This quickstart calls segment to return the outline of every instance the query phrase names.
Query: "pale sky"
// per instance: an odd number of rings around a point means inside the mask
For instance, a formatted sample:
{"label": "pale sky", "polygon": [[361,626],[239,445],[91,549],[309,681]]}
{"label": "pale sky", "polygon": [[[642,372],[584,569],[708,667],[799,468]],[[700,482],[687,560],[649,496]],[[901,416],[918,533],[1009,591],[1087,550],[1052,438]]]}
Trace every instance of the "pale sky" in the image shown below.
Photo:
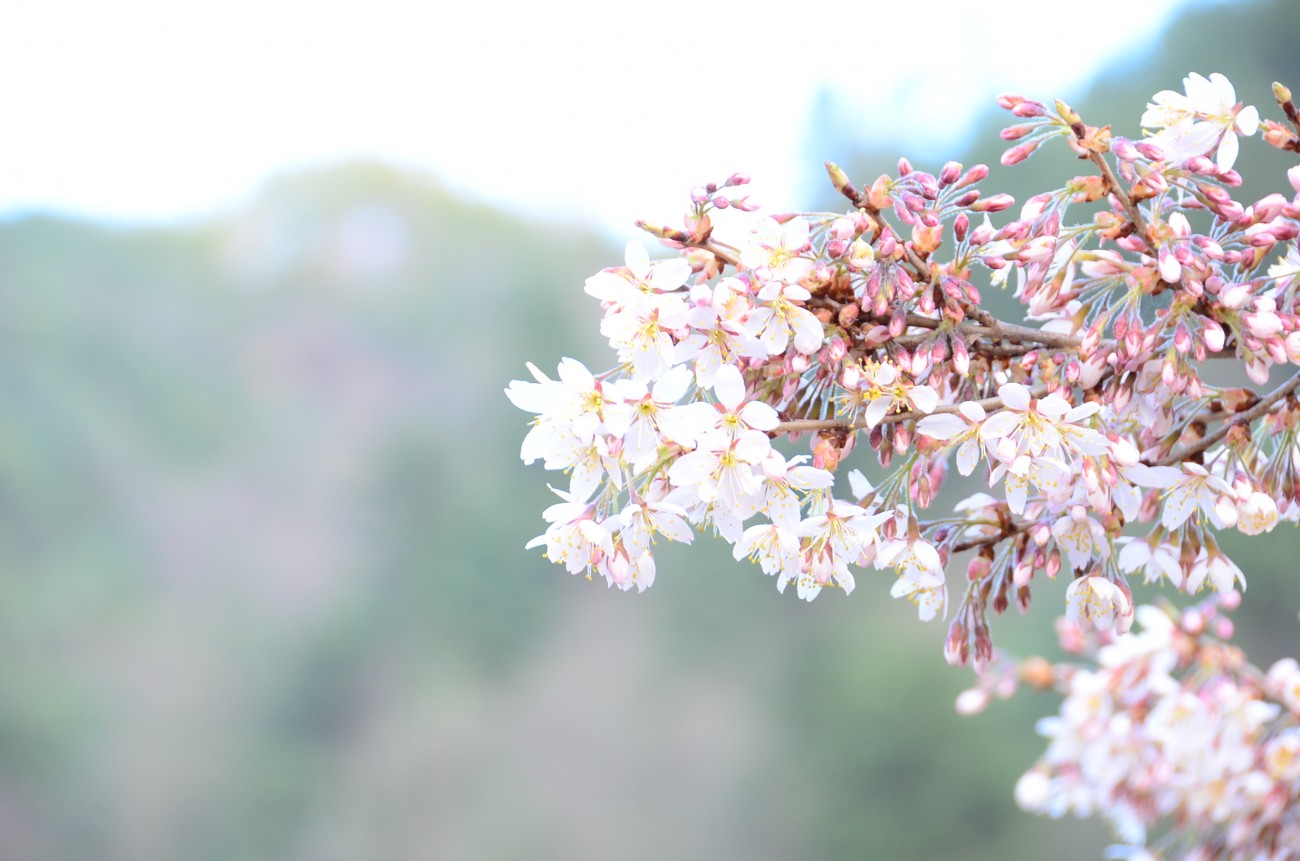
{"label": "pale sky", "polygon": [[810,107],[820,87],[835,86],[855,125],[846,133],[896,144],[910,154],[940,158],[960,144],[952,134],[1005,89],[1044,99],[1076,94],[1096,68],[1152,40],[1171,11],[1190,0],[1061,4],[1032,0],[807,3],[721,2],[456,2],[232,0],[196,4],[182,0],[6,0],[0,17],[0,213],[37,208],[128,221],[197,216],[238,205],[275,171],[358,156],[378,157],[431,172],[460,193],[529,215],[580,217],[621,233],[638,217],[675,221],[690,186],[746,170],[765,206],[777,209],[803,202],[796,183],[820,157],[804,152]]}

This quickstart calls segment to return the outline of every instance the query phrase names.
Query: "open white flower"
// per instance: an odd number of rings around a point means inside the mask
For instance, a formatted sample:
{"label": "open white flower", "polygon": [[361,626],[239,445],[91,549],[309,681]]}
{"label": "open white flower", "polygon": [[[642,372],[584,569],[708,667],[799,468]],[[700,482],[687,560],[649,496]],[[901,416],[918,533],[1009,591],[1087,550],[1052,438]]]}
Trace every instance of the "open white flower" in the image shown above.
{"label": "open white flower", "polygon": [[1127,594],[1118,586],[1103,576],[1090,575],[1073,580],[1067,591],[1067,619],[1083,627],[1089,624],[1100,631],[1108,630],[1114,627],[1118,633],[1127,632],[1134,618],[1134,608]]}
{"label": "open white flower", "polygon": [[978,402],[966,401],[957,406],[960,414],[940,413],[926,416],[917,422],[917,431],[923,435],[957,446],[956,462],[959,472],[964,476],[969,476],[977,465],[982,449],[979,434],[980,426],[987,416],[984,409]]}
{"label": "open white flower", "polygon": [[1185,95],[1168,89],[1156,93],[1141,119],[1142,127],[1161,130],[1147,140],[1162,150],[1167,161],[1178,162],[1211,152],[1217,146],[1216,162],[1221,171],[1231,170],[1239,150],[1237,135],[1252,136],[1259,126],[1259,112],[1252,106],[1238,107],[1235,91],[1230,81],[1223,74],[1213,73],[1208,78],[1192,72],[1184,81]]}
{"label": "open white flower", "polygon": [[1092,401],[1073,408],[1064,398],[1054,395],[1032,400],[1030,389],[1021,384],[1009,382],[998,389],[1004,408],[987,419],[980,427],[980,438],[986,440],[1011,439],[1017,454],[1035,457],[1048,453],[1059,457],[1074,452],[1092,455],[1104,454],[1109,451],[1108,441],[1100,433],[1077,423],[1097,413],[1101,407]]}

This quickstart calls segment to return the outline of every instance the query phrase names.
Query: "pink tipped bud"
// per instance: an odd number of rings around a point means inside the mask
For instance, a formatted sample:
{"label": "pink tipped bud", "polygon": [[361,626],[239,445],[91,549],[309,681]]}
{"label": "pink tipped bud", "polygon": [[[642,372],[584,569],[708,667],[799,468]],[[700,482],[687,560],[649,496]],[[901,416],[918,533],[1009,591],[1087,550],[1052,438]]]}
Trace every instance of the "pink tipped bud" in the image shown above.
{"label": "pink tipped bud", "polygon": [[978,201],[981,195],[980,191],[973,189],[964,194],[955,201],[956,206],[962,208],[969,208]]}
{"label": "pink tipped bud", "polygon": [[1046,109],[1044,105],[1038,102],[1029,100],[1025,100],[1011,109],[1012,114],[1018,117],[1025,118],[1040,117],[1046,115]]}
{"label": "pink tipped bud", "polygon": [[961,177],[962,165],[954,161],[949,161],[944,164],[939,176],[939,182],[942,187],[946,187],[956,182]]}
{"label": "pink tipped bud", "polygon": [[1259,223],[1272,221],[1280,216],[1288,201],[1282,194],[1272,193],[1255,203],[1253,208],[1254,212],[1253,221]]}
{"label": "pink tipped bud", "polygon": [[1130,140],[1123,138],[1115,138],[1112,142],[1112,150],[1118,158],[1125,162],[1133,162],[1138,160],[1142,155]]}
{"label": "pink tipped bud", "polygon": [[966,626],[959,620],[955,620],[952,624],[945,640],[944,649],[945,660],[952,666],[963,666],[968,659],[969,649]]}
{"label": "pink tipped bud", "polygon": [[701,205],[707,202],[711,193],[702,186],[694,186],[690,192],[690,198],[692,202],[697,205]]}
{"label": "pink tipped bud", "polygon": [[1009,142],[1019,140],[1039,128],[1039,124],[1033,123],[1028,123],[1006,127],[999,132],[1001,139]]}
{"label": "pink tipped bud", "polygon": [[968,375],[970,364],[969,353],[965,340],[960,338],[954,338],[952,345],[952,352],[953,366],[957,373],[963,376]]}
{"label": "pink tipped bud", "polygon": [[1225,334],[1223,328],[1215,322],[1211,321],[1207,321],[1204,327],[1202,335],[1206,348],[1211,352],[1218,352],[1223,349],[1225,342]]}
{"label": "pink tipped bud", "polygon": [[1006,150],[1002,155],[1000,159],[1001,164],[1005,166],[1009,166],[1017,164],[1023,161],[1037,149],[1038,142],[1031,141],[1016,145]]}
{"label": "pink tipped bud", "polygon": [[960,242],[965,240],[967,236],[969,227],[969,217],[964,213],[960,213],[954,221],[953,229],[956,239]]}
{"label": "pink tipped bud", "polygon": [[957,184],[957,188],[963,188],[980,182],[988,176],[989,169],[986,164],[978,164],[971,167]]}
{"label": "pink tipped bud", "polygon": [[970,208],[974,211],[981,212],[996,212],[1004,210],[1014,205],[1015,199],[1009,194],[1001,193],[977,202]]}
{"label": "pink tipped bud", "polygon": [[1134,144],[1137,150],[1146,158],[1151,161],[1163,161],[1165,157],[1164,151],[1159,147],[1146,141],[1142,141]]}
{"label": "pink tipped bud", "polygon": [[1200,155],[1187,159],[1183,164],[1183,168],[1197,175],[1210,176],[1216,174],[1218,170],[1217,165],[1207,157]]}
{"label": "pink tipped bud", "polygon": [[727,187],[735,187],[745,185],[751,182],[751,176],[745,173],[738,172],[731,175],[724,184]]}

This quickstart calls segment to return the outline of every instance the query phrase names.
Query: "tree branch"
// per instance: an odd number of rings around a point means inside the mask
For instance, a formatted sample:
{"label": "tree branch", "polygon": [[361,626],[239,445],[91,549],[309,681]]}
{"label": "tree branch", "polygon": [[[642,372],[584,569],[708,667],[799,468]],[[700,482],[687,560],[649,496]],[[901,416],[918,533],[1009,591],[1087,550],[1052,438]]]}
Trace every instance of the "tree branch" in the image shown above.
{"label": "tree branch", "polygon": [[1252,407],[1238,414],[1213,433],[1179,451],[1173,451],[1152,463],[1153,466],[1168,466],[1186,461],[1190,457],[1206,450],[1225,439],[1234,427],[1246,425],[1270,411],[1273,406],[1300,386],[1300,371],[1297,372],[1276,389],[1265,396]]}

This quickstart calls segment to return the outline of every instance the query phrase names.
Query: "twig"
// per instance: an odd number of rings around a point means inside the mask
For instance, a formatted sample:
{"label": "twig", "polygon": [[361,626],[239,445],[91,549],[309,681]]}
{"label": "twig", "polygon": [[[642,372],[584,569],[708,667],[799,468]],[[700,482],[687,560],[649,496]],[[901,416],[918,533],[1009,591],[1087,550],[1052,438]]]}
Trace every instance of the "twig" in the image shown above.
{"label": "twig", "polygon": [[1213,433],[1177,452],[1173,451],[1152,463],[1153,466],[1167,466],[1183,462],[1192,456],[1208,449],[1226,438],[1234,427],[1248,424],[1270,411],[1273,406],[1300,386],[1300,370],[1278,388],[1266,395],[1251,408],[1238,414]]}
{"label": "twig", "polygon": [[[865,420],[861,418],[855,421],[798,419],[780,423],[768,433],[787,434],[825,430],[856,430],[868,427]],[[880,425],[916,420],[932,414],[955,414],[960,412],[958,405],[945,405],[937,407],[929,414],[919,411],[909,411],[887,415],[879,421]],[[1004,405],[1001,397],[990,397],[975,402],[987,411],[999,409]],[[1049,394],[1050,390],[1047,386],[1039,386],[1030,391],[1031,398],[1040,398]]]}

